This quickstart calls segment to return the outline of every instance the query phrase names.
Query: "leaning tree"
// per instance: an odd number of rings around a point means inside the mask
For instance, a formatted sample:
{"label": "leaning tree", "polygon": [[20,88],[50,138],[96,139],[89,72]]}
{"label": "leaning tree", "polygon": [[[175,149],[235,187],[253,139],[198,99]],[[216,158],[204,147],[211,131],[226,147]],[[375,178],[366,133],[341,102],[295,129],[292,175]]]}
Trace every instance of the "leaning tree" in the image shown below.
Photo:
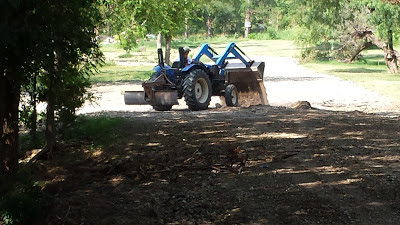
{"label": "leaning tree", "polygon": [[304,33],[300,36],[303,43],[308,47],[309,53],[314,53],[325,54],[334,53],[335,57],[342,58],[349,62],[353,61],[363,50],[371,46],[375,46],[383,50],[385,62],[390,73],[398,73],[398,61],[399,53],[394,49],[393,45],[394,35],[399,34],[400,28],[400,6],[399,1],[389,0],[352,0],[348,1],[330,0],[315,1],[295,0],[291,1],[299,5],[297,12],[299,25],[304,28]]}

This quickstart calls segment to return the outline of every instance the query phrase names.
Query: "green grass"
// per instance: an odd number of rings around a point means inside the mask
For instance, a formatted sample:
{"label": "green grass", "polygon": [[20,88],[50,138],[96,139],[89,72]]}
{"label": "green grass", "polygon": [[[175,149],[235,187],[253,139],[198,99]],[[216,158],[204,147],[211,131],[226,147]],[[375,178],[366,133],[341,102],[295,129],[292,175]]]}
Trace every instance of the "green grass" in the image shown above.
{"label": "green grass", "polygon": [[118,52],[122,50],[124,50],[120,47],[119,43],[113,43],[109,44],[103,44],[100,46],[102,51],[105,52]]}
{"label": "green grass", "polygon": [[369,90],[394,99],[400,99],[400,94],[399,90],[400,82],[400,74],[389,74],[383,61],[383,55],[371,55],[366,56],[364,61],[359,61],[352,63],[342,63],[334,61],[324,62],[310,62],[303,65],[306,67],[312,69],[318,72],[327,74],[331,75],[350,81],[355,82],[356,84]]}
{"label": "green grass", "polygon": [[147,80],[150,76],[152,72],[152,66],[123,66],[111,65],[107,65],[100,68],[100,72],[99,73],[92,76],[91,79],[92,83],[98,83],[119,82],[123,82],[142,81]]}

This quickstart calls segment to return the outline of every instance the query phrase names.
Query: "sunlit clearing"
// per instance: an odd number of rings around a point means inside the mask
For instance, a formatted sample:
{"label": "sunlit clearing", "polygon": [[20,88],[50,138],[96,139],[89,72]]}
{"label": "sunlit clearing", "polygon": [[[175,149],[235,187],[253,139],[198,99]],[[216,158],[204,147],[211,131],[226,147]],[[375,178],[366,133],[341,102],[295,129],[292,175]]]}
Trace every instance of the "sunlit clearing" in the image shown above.
{"label": "sunlit clearing", "polygon": [[387,204],[380,202],[369,202],[371,203],[367,203],[367,205],[372,206],[383,206]]}
{"label": "sunlit clearing", "polygon": [[170,135],[166,133],[165,132],[160,130],[161,131],[158,131],[159,136],[160,135],[166,136]]}
{"label": "sunlit clearing", "polygon": [[326,185],[348,185],[353,183],[360,182],[364,179],[360,178],[355,178],[353,179],[347,179],[338,181],[330,182],[326,183]]}
{"label": "sunlit clearing", "polygon": [[227,214],[223,215],[223,219],[226,219],[230,217],[235,215],[236,214],[240,212],[240,208],[236,207],[238,208],[233,208],[233,209],[227,212]]}
{"label": "sunlit clearing", "polygon": [[237,139],[233,137],[224,137],[226,138],[221,138],[220,141],[222,142],[223,141],[228,142],[232,142],[237,141]]}
{"label": "sunlit clearing", "polygon": [[264,122],[256,122],[255,125],[265,125],[274,124],[275,122],[270,121],[266,121]]}
{"label": "sunlit clearing", "polygon": [[108,181],[114,186],[116,186],[122,183],[125,179],[121,176],[116,176],[112,178]]}
{"label": "sunlit clearing", "polygon": [[320,174],[340,174],[344,173],[344,172],[349,170],[348,168],[344,167],[339,167],[327,166],[324,166],[320,167],[316,167],[311,170],[314,172],[318,172]]}
{"label": "sunlit clearing", "polygon": [[145,146],[149,147],[153,147],[160,146],[160,143],[149,143]]}
{"label": "sunlit clearing", "polygon": [[97,149],[91,153],[92,155],[92,156],[96,157],[101,155],[102,153],[101,149]]}
{"label": "sunlit clearing", "polygon": [[280,139],[284,138],[289,139],[294,139],[305,138],[308,136],[306,135],[299,134],[293,133],[262,133],[264,134],[254,135],[238,135],[237,137],[248,139],[260,139],[269,138]]}
{"label": "sunlit clearing", "polygon": [[374,160],[378,160],[390,162],[399,162],[400,160],[400,156],[396,155],[384,155],[386,156],[378,157],[374,157],[370,159]]}
{"label": "sunlit clearing", "polygon": [[225,130],[218,130],[214,131],[207,131],[201,132],[198,134],[205,135],[203,134],[208,134],[223,133],[227,131]]}
{"label": "sunlit clearing", "polygon": [[320,186],[324,186],[341,185],[348,185],[353,183],[362,181],[361,177],[356,179],[347,179],[338,181],[328,182],[317,181],[304,183],[299,183],[298,185],[305,188],[314,188]]}
{"label": "sunlit clearing", "polygon": [[343,134],[347,136],[352,136],[351,139],[360,140],[364,139],[363,138],[363,132],[359,131],[361,132],[344,132]]}
{"label": "sunlit clearing", "polygon": [[359,131],[352,132],[348,131],[350,132],[346,132],[342,133],[345,135],[354,136],[362,136],[363,134],[363,132]]}
{"label": "sunlit clearing", "polygon": [[277,169],[273,171],[273,173],[280,174],[293,174],[308,173],[311,171],[307,170],[294,170],[291,168],[285,168],[283,169]]}

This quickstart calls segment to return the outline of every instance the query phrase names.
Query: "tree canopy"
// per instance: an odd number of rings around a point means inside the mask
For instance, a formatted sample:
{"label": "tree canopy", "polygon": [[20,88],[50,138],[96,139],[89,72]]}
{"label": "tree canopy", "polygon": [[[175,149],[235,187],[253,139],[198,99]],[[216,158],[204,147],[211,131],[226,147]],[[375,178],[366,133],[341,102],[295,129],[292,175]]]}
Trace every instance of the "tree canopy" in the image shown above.
{"label": "tree canopy", "polygon": [[303,28],[304,32],[299,35],[299,40],[308,49],[304,53],[313,57],[331,57],[347,61],[351,61],[364,49],[374,45],[382,49],[385,53],[385,61],[390,72],[398,72],[397,63],[398,53],[393,48],[394,37],[398,36],[400,25],[399,8],[398,1],[366,0],[343,1],[335,0],[314,1],[292,0],[297,6],[296,14],[297,20],[297,25]]}
{"label": "tree canopy", "polygon": [[[22,88],[32,84],[32,80],[41,83],[43,100],[47,101],[48,105],[47,115],[53,115],[53,117],[47,117],[47,129],[54,121],[54,111],[58,111],[60,116],[63,112],[74,113],[75,109],[83,103],[82,97],[88,84],[88,77],[102,55],[95,39],[95,28],[100,18],[97,9],[97,3],[90,0],[85,1],[75,0],[61,2],[51,0],[43,2],[28,0],[15,1],[11,0],[2,1],[2,6],[0,10],[0,54],[2,58],[0,62],[0,103],[0,124],[2,128],[0,132],[0,173],[14,172],[17,167],[18,129],[20,97]],[[54,137],[54,126],[50,131]],[[34,76],[38,78],[33,80]]]}

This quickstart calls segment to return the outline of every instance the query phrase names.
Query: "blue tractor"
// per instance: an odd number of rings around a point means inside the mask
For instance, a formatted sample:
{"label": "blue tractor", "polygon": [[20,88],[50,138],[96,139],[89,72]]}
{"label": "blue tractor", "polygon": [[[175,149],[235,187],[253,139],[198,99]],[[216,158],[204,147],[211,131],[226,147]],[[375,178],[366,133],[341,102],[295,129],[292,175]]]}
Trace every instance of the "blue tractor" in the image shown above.
{"label": "blue tractor", "polygon": [[[211,100],[211,96],[220,96],[224,101],[227,106],[252,105],[260,104],[264,105],[268,104],[267,97],[263,81],[263,77],[265,62],[256,62],[247,57],[245,53],[239,49],[235,43],[229,43],[225,49],[224,53],[220,55],[207,44],[203,44],[198,52],[194,55],[192,63],[188,65],[184,65],[183,54],[183,48],[179,48],[180,61],[175,62],[170,66],[164,64],[162,49],[158,49],[158,65],[153,68],[153,73],[148,81],[142,84],[144,91],[126,91],[124,95],[125,104],[129,105],[146,104],[151,104],[156,111],[167,111],[171,109],[173,105],[179,104],[178,99],[184,98],[187,105],[190,110],[204,110],[208,108]],[[206,56],[210,59],[212,63],[208,64],[203,63],[199,60],[202,56]]]}

